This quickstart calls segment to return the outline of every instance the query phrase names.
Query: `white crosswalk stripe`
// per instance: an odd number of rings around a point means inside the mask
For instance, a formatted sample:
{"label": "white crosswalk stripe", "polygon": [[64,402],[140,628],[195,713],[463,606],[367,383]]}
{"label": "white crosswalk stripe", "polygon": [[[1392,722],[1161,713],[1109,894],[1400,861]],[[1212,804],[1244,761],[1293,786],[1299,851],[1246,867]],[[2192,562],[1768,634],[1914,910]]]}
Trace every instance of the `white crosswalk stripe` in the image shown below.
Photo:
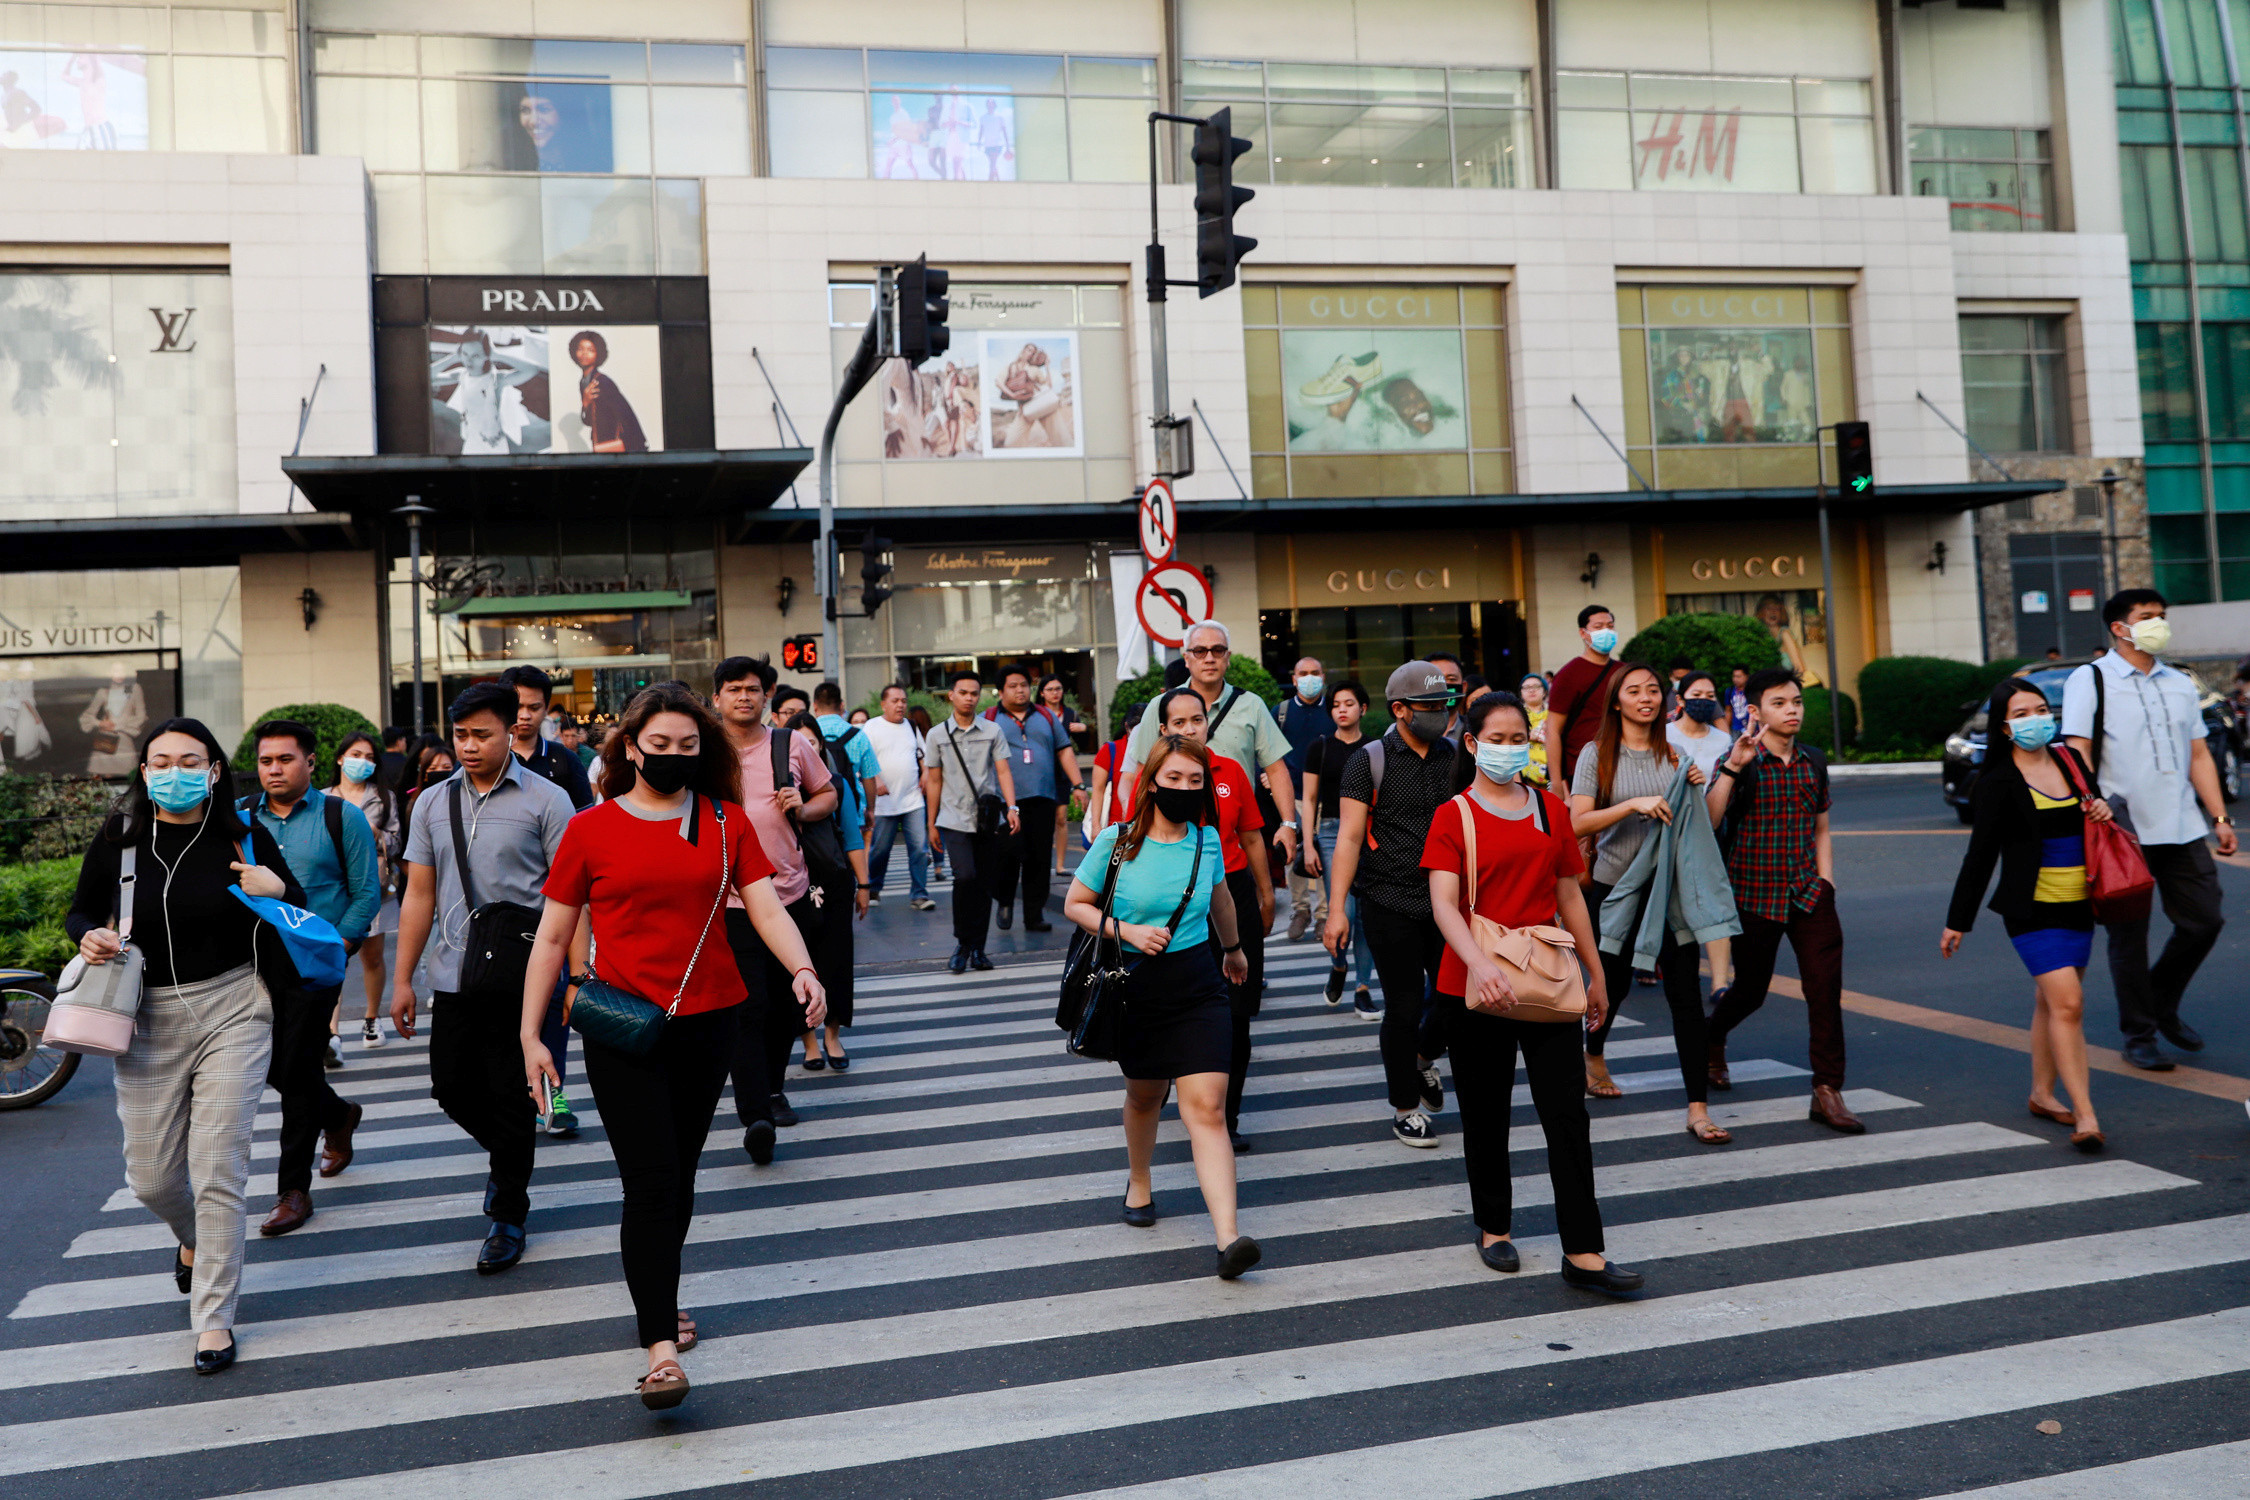
{"label": "white crosswalk stripe", "polygon": [[[618,1186],[591,1094],[575,1089],[587,1140],[541,1144],[525,1262],[497,1282],[472,1276],[484,1159],[427,1097],[427,1038],[359,1053],[332,1080],[369,1108],[350,1170],[315,1186],[316,1218],[292,1236],[249,1246],[237,1370],[179,1397],[189,1345],[163,1261],[171,1237],[120,1191],[9,1311],[0,1358],[0,1415],[0,1474],[168,1494],[357,1497],[560,1489],[576,1500],[618,1500],[746,1485],[966,1493],[954,1466],[1007,1450],[1029,1479],[994,1494],[1364,1498],[1396,1489],[1465,1500],[1869,1439],[2072,1401],[2119,1399],[2250,1372],[2250,1214],[2198,1209],[2202,1184],[2129,1158],[2057,1156],[2050,1131],[1949,1108],[1915,1079],[1863,1079],[1846,1096],[1870,1132],[1837,1137],[1806,1121],[1805,1070],[1789,1057],[1741,1055],[1711,1114],[1738,1135],[1724,1150],[1685,1140],[1670,1036],[1621,1032],[1608,1048],[1625,1101],[1589,1101],[1609,1254],[1650,1274],[1647,1295],[1615,1305],[1560,1291],[1543,1140],[1519,1083],[1512,1186],[1524,1271],[1496,1277],[1476,1257],[1453,1100],[1438,1116],[1439,1149],[1408,1152],[1390,1138],[1374,1029],[1324,1002],[1325,953],[1278,947],[1242,1124],[1259,1149],[1237,1159],[1243,1228],[1266,1246],[1266,1263],[1236,1284],[1210,1277],[1210,1233],[1179,1123],[1160,1127],[1154,1231],[1116,1223],[1124,1166],[1115,1068],[1066,1057],[1051,1026],[1053,967],[864,979],[849,1074],[790,1074],[802,1117],[770,1168],[745,1163],[721,1101],[684,1258],[682,1301],[703,1323],[687,1424],[647,1417],[628,1394],[642,1366],[617,1259]],[[1933,1478],[1912,1494],[1996,1500],[2203,1499],[2238,1494],[2250,1447],[2230,1438],[2177,1453],[2110,1444],[2094,1467],[2056,1476],[2027,1461],[1981,1491]],[[1245,1446],[1185,1443],[1167,1468],[1137,1436],[1219,1422]],[[1674,1359],[1698,1360],[1696,1383],[1649,1400],[1635,1373]],[[2011,1312],[2037,1300],[2079,1309],[2082,1325],[2049,1337]],[[268,1098],[253,1153],[267,1171],[279,1107]],[[1975,1327],[1931,1347],[1915,1318]],[[338,1466],[352,1433],[399,1433]]]}

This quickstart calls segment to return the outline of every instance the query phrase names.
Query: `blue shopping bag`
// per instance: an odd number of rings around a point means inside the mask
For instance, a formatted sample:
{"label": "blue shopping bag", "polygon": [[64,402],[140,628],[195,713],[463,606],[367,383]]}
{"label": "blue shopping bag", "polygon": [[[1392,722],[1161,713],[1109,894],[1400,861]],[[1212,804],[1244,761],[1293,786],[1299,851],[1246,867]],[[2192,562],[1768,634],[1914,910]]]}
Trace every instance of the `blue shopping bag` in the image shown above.
{"label": "blue shopping bag", "polygon": [[[276,897],[253,896],[237,885],[230,887],[231,893],[276,932],[306,988],[340,987],[346,974],[348,956],[343,938],[326,918]],[[247,835],[240,843],[242,863],[255,863]]]}

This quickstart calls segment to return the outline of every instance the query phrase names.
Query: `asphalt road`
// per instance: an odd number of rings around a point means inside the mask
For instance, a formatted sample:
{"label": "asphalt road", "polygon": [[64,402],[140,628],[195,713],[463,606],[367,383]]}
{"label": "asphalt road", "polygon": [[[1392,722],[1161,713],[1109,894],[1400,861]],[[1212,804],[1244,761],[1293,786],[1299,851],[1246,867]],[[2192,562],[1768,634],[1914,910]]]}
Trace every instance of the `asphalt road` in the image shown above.
{"label": "asphalt road", "polygon": [[[2210,1040],[2196,1076],[2094,1075],[2111,1150],[2087,1159],[2023,1110],[2030,1063],[1993,1028],[2026,1025],[2031,986],[1993,917],[1949,963],[1935,944],[1964,836],[1930,781],[1837,781],[1840,897],[1850,991],[1988,1025],[1979,1038],[1863,1011],[1847,1015],[1853,1096],[1871,1130],[1848,1140],[1806,1123],[1802,1006],[1778,995],[1734,1037],[1738,1087],[1714,1104],[1738,1140],[1719,1151],[1686,1140],[1661,999],[1636,989],[1610,1050],[1629,1096],[1591,1104],[1610,1255],[1649,1276],[1641,1299],[1611,1305],[1560,1285],[1538,1132],[1525,1106],[1513,1139],[1523,1273],[1499,1278],[1476,1263],[1450,1099],[1436,1152],[1406,1151],[1389,1139],[1371,1028],[1324,1005],[1315,948],[1280,944],[1246,1105],[1242,1223],[1266,1245],[1265,1265],[1232,1287],[1211,1279],[1207,1228],[1176,1124],[1159,1150],[1158,1230],[1119,1226],[1115,1070],[1066,1059],[1047,1020],[1057,934],[995,936],[996,975],[948,977],[949,917],[907,910],[901,869],[862,941],[867,977],[848,1075],[792,1078],[803,1119],[773,1168],[752,1169],[724,1127],[706,1152],[685,1290],[706,1342],[685,1360],[697,1390],[669,1420],[642,1412],[615,1248],[615,1179],[594,1117],[581,1143],[542,1145],[527,1261],[503,1278],[473,1275],[481,1162],[426,1097],[423,1047],[349,1048],[338,1086],[372,1106],[353,1168],[315,1191],[320,1216],[293,1237],[251,1244],[238,1367],[197,1380],[162,1227],[125,1197],[107,1066],[90,1062],[57,1101],[0,1118],[12,1194],[0,1246],[0,1465],[9,1497],[313,1493],[326,1497],[722,1493],[808,1497],[1172,1495],[1674,1497],[2243,1496],[2250,1482],[2250,1124],[2238,1095],[2250,1072],[2248,868],[2223,868],[2231,925],[2191,993],[2188,1015]],[[2103,957],[2089,974],[2092,1041],[2117,1042]],[[270,1204],[270,1155],[254,1159],[254,1212]]]}

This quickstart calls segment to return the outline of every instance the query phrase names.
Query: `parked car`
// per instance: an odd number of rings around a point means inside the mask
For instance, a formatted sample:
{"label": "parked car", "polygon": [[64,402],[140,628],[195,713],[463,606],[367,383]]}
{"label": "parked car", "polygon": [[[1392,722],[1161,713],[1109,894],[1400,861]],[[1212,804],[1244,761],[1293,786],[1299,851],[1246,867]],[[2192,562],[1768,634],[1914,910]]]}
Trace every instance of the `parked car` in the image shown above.
{"label": "parked car", "polygon": [[[1968,718],[1945,742],[1942,769],[1943,795],[1964,826],[1973,820],[1970,805],[1974,783],[1987,751],[1987,728],[1984,704],[1963,705]],[[2239,798],[2245,725],[2233,704],[2219,693],[2205,690],[2200,695],[2206,742],[2219,771],[2223,799],[2231,804]],[[2045,694],[2060,713],[2065,681],[2078,664],[2045,666],[2022,674]]]}

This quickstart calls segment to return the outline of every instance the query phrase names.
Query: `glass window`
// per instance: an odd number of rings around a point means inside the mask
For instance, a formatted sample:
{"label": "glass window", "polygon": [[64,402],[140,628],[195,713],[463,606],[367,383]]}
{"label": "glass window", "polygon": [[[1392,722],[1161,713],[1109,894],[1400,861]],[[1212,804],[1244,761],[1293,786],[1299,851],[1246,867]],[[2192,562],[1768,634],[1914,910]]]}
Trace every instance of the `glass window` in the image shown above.
{"label": "glass window", "polygon": [[821,88],[858,90],[866,87],[863,55],[856,49],[768,48],[766,56],[768,87],[778,89]]}
{"label": "glass window", "polygon": [[655,211],[658,242],[658,273],[662,275],[700,276],[706,268],[701,186],[698,180],[659,180],[655,184]]}
{"label": "glass window", "polygon": [[315,142],[323,154],[361,157],[371,172],[399,171],[414,172],[421,168],[420,125],[416,83],[410,79],[345,77],[325,80],[317,95]]}
{"label": "glass window", "polygon": [[1482,286],[1289,286],[1247,286],[1244,297],[1253,484],[1260,496],[1332,497],[1508,493],[1513,486],[1500,288]]}
{"label": "glass window", "polygon": [[2052,190],[2049,133],[2043,130],[1917,127],[1909,131],[1910,183],[1914,196],[1945,196],[1950,202],[1952,228],[1964,231],[2033,231],[2047,229],[2046,206]]}
{"label": "glass window", "polygon": [[1963,315],[1959,320],[1967,430],[1974,443],[1990,452],[2070,451],[2072,445],[2061,318],[1999,315]]}
{"label": "glass window", "polygon": [[1145,100],[1155,98],[1157,93],[1157,76],[1154,59],[1089,58],[1073,57],[1069,64],[1070,89],[1074,95],[1111,95]]}
{"label": "glass window", "polygon": [[867,134],[863,121],[866,96],[862,93],[773,91],[768,96],[768,167],[775,177],[804,178],[833,177],[848,178],[868,176]]}
{"label": "glass window", "polygon": [[661,87],[652,90],[655,170],[699,176],[749,175],[749,103],[747,90]]}
{"label": "glass window", "polygon": [[6,75],[6,149],[145,151],[182,150],[267,153],[292,150],[286,28],[281,13],[76,5],[0,4],[0,74]]}
{"label": "glass window", "polygon": [[173,149],[181,151],[260,153],[287,151],[290,145],[290,75],[287,63],[280,59],[186,56],[172,59]]}
{"label": "glass window", "polygon": [[1565,188],[1863,194],[1876,192],[1875,143],[1871,88],[1867,81],[1637,73],[1561,72],[1556,75],[1558,171]]}
{"label": "glass window", "polygon": [[371,175],[376,237],[376,261],[378,268],[409,266],[418,269],[427,262],[424,235],[422,184],[418,176]]}
{"label": "glass window", "polygon": [[650,77],[655,82],[744,85],[747,81],[744,49],[738,46],[715,46],[672,44],[653,44],[650,49]]}
{"label": "glass window", "polygon": [[1150,106],[1146,99],[1073,98],[1070,102],[1071,180],[1086,182],[1146,182],[1148,173],[1146,116]]}
{"label": "glass window", "polygon": [[544,267],[539,180],[532,178],[434,176],[425,179],[429,270],[433,274],[487,274]]}
{"label": "glass window", "polygon": [[1309,64],[1191,61],[1182,65],[1186,110],[1201,114],[1222,106],[1232,109],[1234,133],[1252,141],[1254,149],[1236,165],[1238,180],[1412,186],[1531,186],[1528,76],[1517,71]]}
{"label": "glass window", "polygon": [[316,72],[323,74],[349,73],[412,76],[417,72],[416,38],[409,35],[386,35],[327,33],[316,37],[314,47]]}
{"label": "glass window", "polygon": [[211,53],[281,57],[287,50],[288,25],[282,11],[174,9],[171,14],[171,48],[176,52]]}
{"label": "glass window", "polygon": [[542,228],[543,263],[549,271],[604,275],[644,273],[655,263],[651,186],[645,179],[556,178],[539,182]]}
{"label": "glass window", "polygon": [[2213,439],[2250,439],[2250,324],[2205,322],[2203,329],[2208,416]]}
{"label": "glass window", "polygon": [[2144,437],[2152,442],[2193,441],[2198,437],[2194,395],[2194,383],[2188,325],[2175,323],[2136,323]]}

